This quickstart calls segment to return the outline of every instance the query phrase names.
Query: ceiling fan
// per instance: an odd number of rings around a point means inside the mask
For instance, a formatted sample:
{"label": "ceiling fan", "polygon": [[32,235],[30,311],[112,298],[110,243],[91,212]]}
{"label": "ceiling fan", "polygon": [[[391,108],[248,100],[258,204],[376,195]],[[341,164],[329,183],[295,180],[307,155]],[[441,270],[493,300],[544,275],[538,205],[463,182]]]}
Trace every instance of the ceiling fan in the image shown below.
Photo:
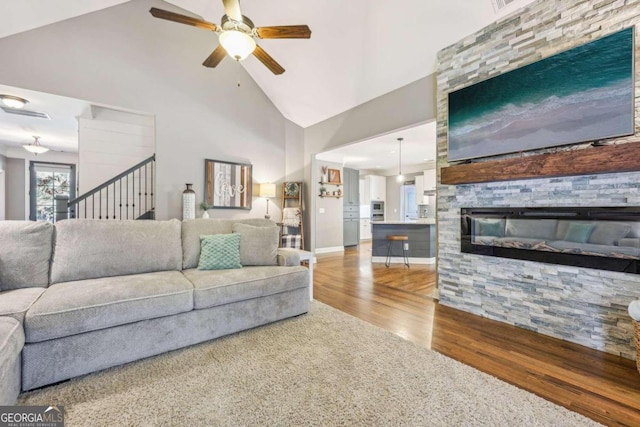
{"label": "ceiling fan", "polygon": [[282,39],[287,38],[294,39],[301,38],[310,39],[311,31],[307,25],[256,27],[250,19],[241,14],[239,0],[222,0],[225,12],[221,20],[221,24],[217,25],[206,21],[153,7],[149,11],[154,17],[193,26],[220,33],[219,40],[220,44],[202,64],[207,67],[216,67],[227,54],[239,61],[252,54],[270,70],[277,75],[284,73],[285,69],[278,63],[260,46],[255,43],[255,38],[264,39]]}

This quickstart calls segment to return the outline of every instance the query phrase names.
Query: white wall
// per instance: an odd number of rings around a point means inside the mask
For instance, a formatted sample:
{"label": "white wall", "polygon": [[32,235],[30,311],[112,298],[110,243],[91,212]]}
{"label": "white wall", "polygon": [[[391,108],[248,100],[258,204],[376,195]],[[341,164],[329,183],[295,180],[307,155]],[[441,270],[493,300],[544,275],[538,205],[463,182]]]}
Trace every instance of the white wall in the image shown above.
{"label": "white wall", "polygon": [[[132,110],[149,112],[156,115],[157,192],[157,218],[181,217],[181,195],[186,183],[193,183],[198,201],[202,200],[204,189],[204,158],[253,163],[254,181],[281,181],[285,175],[285,159],[286,121],[242,67],[227,58],[215,70],[200,65],[217,44],[217,36],[208,31],[153,18],[148,11],[153,6],[181,13],[185,12],[159,0],[138,0],[5,38],[0,39],[0,83],[88,100],[95,103],[120,106]],[[251,211],[239,210],[210,211],[214,217],[252,217],[264,215],[264,204]]]}
{"label": "white wall", "polygon": [[5,220],[6,214],[5,215],[6,207],[6,193],[5,184],[6,178],[5,180],[6,175],[5,171],[6,167],[6,158],[4,155],[0,155],[0,220]]}
{"label": "white wall", "polygon": [[[435,75],[432,74],[403,87],[374,99],[310,127],[304,129],[305,143],[305,179],[309,182],[318,182],[319,172],[312,165],[311,160],[315,154],[347,144],[360,141],[401,129],[412,127],[435,119],[436,115],[435,94]],[[314,207],[317,198],[310,198],[308,204],[313,208],[308,210],[311,216],[309,223],[314,224],[317,211]],[[315,237],[325,233],[319,229],[309,235],[312,249],[317,247]]]}
{"label": "white wall", "polygon": [[79,158],[78,177],[79,196],[87,192],[153,155],[155,151],[155,122],[153,116],[125,112],[103,107],[93,106],[91,110],[93,114],[89,117],[79,117],[78,122],[78,154]]}

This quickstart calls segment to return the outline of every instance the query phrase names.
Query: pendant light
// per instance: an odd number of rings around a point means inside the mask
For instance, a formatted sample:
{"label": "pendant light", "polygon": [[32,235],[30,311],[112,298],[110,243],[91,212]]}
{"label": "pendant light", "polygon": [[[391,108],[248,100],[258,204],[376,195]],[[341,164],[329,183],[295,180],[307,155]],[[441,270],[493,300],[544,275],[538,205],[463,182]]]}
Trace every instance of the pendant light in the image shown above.
{"label": "pendant light", "polygon": [[39,141],[40,136],[33,136],[34,140],[34,142],[30,144],[26,145],[23,145],[23,148],[28,151],[36,155],[39,154],[45,153],[45,152],[49,151],[49,148],[42,146]]}
{"label": "pendant light", "polygon": [[401,164],[402,152],[402,144],[403,138],[397,138],[399,145],[399,172],[397,177],[397,181],[400,182],[401,182],[405,179],[404,178],[402,174]]}

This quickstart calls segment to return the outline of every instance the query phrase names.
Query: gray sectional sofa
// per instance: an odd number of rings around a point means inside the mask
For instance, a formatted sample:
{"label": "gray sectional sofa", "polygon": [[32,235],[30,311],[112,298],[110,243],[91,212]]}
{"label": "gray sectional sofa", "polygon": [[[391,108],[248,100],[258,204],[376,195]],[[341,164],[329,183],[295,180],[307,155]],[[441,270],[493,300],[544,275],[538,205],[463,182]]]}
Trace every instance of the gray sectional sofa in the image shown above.
{"label": "gray sectional sofa", "polygon": [[[309,278],[307,269],[300,266],[297,253],[278,250],[275,223],[262,219],[228,220],[197,219],[181,222],[177,220],[161,221],[65,220],[55,225],[24,221],[0,221],[0,404],[13,404],[20,390],[29,390],[99,370],[158,354],[307,312],[309,303]],[[224,270],[197,270],[201,235],[228,234],[233,232],[241,233],[240,254],[243,268]]]}

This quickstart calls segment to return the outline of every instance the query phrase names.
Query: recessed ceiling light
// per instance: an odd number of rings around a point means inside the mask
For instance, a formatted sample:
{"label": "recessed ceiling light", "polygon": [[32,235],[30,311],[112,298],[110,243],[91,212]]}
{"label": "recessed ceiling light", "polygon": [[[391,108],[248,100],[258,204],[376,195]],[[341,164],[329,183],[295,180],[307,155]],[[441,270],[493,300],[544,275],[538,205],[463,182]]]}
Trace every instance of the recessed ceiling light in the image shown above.
{"label": "recessed ceiling light", "polygon": [[23,108],[29,101],[23,98],[17,97],[18,96],[6,95],[0,95],[0,101],[6,106],[11,108],[18,109]]}

